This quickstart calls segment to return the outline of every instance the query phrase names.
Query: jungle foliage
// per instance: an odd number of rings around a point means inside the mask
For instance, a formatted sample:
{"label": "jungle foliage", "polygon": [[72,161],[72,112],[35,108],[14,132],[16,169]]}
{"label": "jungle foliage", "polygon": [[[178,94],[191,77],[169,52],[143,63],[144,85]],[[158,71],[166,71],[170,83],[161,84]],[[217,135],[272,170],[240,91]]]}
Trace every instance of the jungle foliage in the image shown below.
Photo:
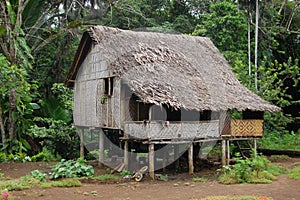
{"label": "jungle foliage", "polygon": [[[72,91],[66,88],[62,84],[65,80],[81,35],[86,28],[96,24],[135,30],[154,31],[210,37],[226,58],[239,79],[243,84],[270,102],[281,107],[282,111],[274,113],[266,113],[266,131],[271,132],[276,131],[283,135],[292,130],[297,134],[300,122],[299,106],[300,100],[299,84],[300,74],[299,64],[300,52],[300,20],[299,1],[278,0],[274,1],[259,1],[259,15],[258,40],[255,39],[255,24],[256,12],[255,1],[173,0],[103,0],[80,0],[76,1],[64,0],[53,1],[35,0],[5,0],[0,2],[0,124],[2,151],[8,154],[15,154],[19,152],[20,147],[29,155],[37,154],[46,148],[52,153],[68,159],[78,156],[78,137],[75,131],[71,126],[72,120]],[[258,51],[254,50],[258,44]]]}

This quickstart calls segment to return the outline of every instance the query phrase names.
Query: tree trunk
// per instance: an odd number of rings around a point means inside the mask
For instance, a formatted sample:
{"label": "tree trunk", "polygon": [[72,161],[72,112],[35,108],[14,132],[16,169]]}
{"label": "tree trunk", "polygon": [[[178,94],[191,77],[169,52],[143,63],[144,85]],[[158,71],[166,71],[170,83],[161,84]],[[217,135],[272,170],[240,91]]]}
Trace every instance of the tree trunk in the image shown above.
{"label": "tree trunk", "polygon": [[255,30],[255,87],[257,91],[258,87],[258,82],[257,84],[258,80],[256,79],[258,79],[257,75],[258,63],[257,65],[258,61],[257,63],[258,57],[258,30],[259,14],[259,2],[260,1],[256,0],[256,13]]}
{"label": "tree trunk", "polygon": [[0,128],[1,134],[2,138],[1,136],[2,142],[2,147],[4,148],[6,144],[6,138],[5,131],[4,127],[5,121],[3,118],[2,114],[3,114],[1,106],[0,107]]}
{"label": "tree trunk", "polygon": [[16,111],[16,93],[14,89],[11,89],[10,91],[9,100],[10,104],[9,113],[9,122],[8,126],[9,130],[9,139],[12,140],[16,138],[16,124],[14,118],[13,120],[13,115]]}
{"label": "tree trunk", "polygon": [[251,69],[251,17],[252,17],[250,12],[248,7],[248,69],[249,81],[249,85],[251,85],[251,72],[252,74]]}

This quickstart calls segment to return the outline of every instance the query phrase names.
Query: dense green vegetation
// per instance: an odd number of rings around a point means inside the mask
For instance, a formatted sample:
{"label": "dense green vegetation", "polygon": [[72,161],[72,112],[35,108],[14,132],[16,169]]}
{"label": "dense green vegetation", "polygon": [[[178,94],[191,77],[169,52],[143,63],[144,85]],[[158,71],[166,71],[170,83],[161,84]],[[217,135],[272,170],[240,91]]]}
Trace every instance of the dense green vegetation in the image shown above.
{"label": "dense green vegetation", "polygon": [[294,133],[293,131],[289,133],[283,133],[276,131],[272,131],[274,132],[267,132],[262,140],[259,141],[259,147],[263,148],[272,149],[291,150],[300,150],[300,134],[298,133]]}
{"label": "dense green vegetation", "polygon": [[[261,143],[268,144],[276,137],[276,143],[280,144],[282,140],[291,140],[290,135],[295,136],[295,142],[299,135],[299,107],[300,100],[299,91],[300,23],[299,2],[282,0],[270,1],[259,1],[259,12],[256,11],[255,1],[165,0],[135,0],[113,1],[85,0],[74,1],[64,0],[54,1],[32,0],[23,1],[11,0],[5,0],[0,2],[0,117],[1,151],[12,157],[18,155],[23,158],[44,152],[47,156],[40,155],[37,159],[41,159],[53,157],[69,159],[78,157],[78,137],[72,126],[72,90],[65,88],[62,84],[65,80],[81,35],[83,31],[90,26],[99,24],[127,29],[165,32],[210,37],[226,58],[239,79],[243,84],[270,102],[281,107],[282,111],[274,113],[265,113],[266,123],[267,139]],[[279,145],[275,148],[289,148],[290,143],[284,142],[283,146]],[[259,13],[258,27],[256,23],[256,13]],[[293,143],[291,148],[297,147],[297,143]]]}
{"label": "dense green vegetation", "polygon": [[219,177],[219,181],[224,184],[248,183],[270,183],[274,180],[276,180],[276,176],[286,172],[286,170],[277,165],[271,165],[268,159],[260,155],[253,155],[252,157],[244,159],[237,158],[236,163],[232,166],[223,166],[223,168],[218,171],[220,175]]}

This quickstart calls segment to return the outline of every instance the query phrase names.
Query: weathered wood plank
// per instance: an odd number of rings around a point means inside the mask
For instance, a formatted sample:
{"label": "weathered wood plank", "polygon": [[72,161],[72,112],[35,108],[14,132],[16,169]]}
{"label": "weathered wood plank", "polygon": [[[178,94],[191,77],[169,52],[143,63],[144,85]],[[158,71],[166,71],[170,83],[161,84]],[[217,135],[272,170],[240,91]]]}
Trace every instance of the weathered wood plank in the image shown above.
{"label": "weathered wood plank", "polygon": [[150,176],[153,180],[155,178],[154,171],[155,167],[154,169],[154,161],[155,163],[154,158],[154,144],[149,144],[149,170]]}
{"label": "weathered wood plank", "polygon": [[189,169],[189,173],[191,176],[194,172],[193,157],[193,144],[190,144],[189,148],[188,149],[188,155]]}

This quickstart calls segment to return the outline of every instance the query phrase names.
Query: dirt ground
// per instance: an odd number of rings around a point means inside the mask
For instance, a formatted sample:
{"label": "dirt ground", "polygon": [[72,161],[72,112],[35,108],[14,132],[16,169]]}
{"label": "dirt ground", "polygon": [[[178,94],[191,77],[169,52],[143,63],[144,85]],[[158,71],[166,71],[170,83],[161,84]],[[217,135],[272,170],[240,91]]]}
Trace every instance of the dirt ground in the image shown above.
{"label": "dirt ground", "polygon": [[[101,199],[124,200],[157,199],[168,199],[172,200],[179,199],[199,199],[208,196],[231,195],[251,195],[272,197],[276,200],[295,200],[300,199],[300,180],[289,179],[286,175],[280,175],[277,180],[269,184],[247,184],[225,185],[219,184],[215,178],[215,169],[204,169],[192,176],[185,173],[179,174],[168,174],[169,181],[154,181],[147,177],[141,182],[136,182],[129,180],[123,180],[111,182],[106,182],[84,181],[81,187],[69,188],[58,188],[54,187],[47,189],[42,189],[37,187],[21,191],[12,191],[11,193],[15,199],[42,199],[40,200],[65,199],[79,200],[86,199]],[[18,178],[27,174],[36,169],[40,169],[47,173],[55,163],[29,163],[0,163],[0,173],[4,173],[4,177]],[[294,162],[300,162],[300,158],[294,158],[291,160],[279,163],[288,168],[292,168]],[[208,180],[204,182],[193,182],[192,177],[204,177]],[[103,173],[102,169],[96,169],[96,173]]]}

